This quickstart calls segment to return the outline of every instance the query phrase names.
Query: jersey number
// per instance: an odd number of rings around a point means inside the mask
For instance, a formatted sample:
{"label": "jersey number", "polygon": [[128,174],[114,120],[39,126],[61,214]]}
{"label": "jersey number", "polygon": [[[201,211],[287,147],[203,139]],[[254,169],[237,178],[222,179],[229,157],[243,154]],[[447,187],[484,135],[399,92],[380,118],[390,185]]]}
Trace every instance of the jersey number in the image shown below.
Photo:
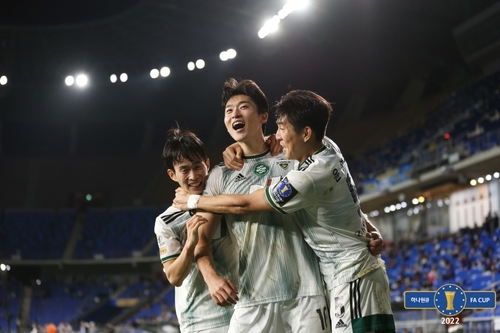
{"label": "jersey number", "polygon": [[351,195],[351,197],[354,203],[357,203],[358,201],[358,196],[357,192],[356,187],[355,187],[350,174],[348,171],[346,174],[346,182]]}
{"label": "jersey number", "polygon": [[331,320],[329,315],[329,311],[327,307],[322,308],[324,309],[317,309],[316,312],[318,313],[321,323],[322,327],[322,331],[323,330],[327,329],[330,324],[331,326]]}

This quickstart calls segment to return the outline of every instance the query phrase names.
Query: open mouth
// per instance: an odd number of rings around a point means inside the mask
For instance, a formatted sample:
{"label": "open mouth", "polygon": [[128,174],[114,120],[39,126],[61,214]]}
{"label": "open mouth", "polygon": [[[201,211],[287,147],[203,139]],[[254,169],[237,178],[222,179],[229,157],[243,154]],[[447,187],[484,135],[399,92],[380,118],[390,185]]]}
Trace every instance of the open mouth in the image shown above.
{"label": "open mouth", "polygon": [[232,124],[234,130],[238,130],[241,129],[245,127],[245,124],[241,122],[235,122],[234,124],[233,122],[233,126]]}

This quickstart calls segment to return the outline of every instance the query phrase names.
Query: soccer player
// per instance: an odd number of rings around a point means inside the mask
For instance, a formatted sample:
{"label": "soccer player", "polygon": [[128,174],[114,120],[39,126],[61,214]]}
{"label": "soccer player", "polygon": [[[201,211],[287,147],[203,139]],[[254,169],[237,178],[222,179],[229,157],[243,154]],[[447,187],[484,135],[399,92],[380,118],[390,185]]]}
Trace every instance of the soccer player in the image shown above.
{"label": "soccer player", "polygon": [[[220,305],[236,303],[230,325],[229,333],[294,332],[330,332],[330,320],[317,258],[309,246],[305,243],[299,228],[292,220],[291,216],[272,212],[236,215],[232,214],[224,215],[230,233],[238,247],[239,259],[239,276],[236,282],[238,290],[231,285],[213,269],[208,245],[215,229],[219,225],[220,215],[204,214],[209,221],[199,227],[199,241],[195,254],[198,266],[203,275],[215,302]],[[279,157],[271,156],[264,140],[264,131],[269,108],[266,96],[253,81],[229,79],[225,83],[223,90],[222,103],[225,115],[224,120],[227,130],[234,140],[239,143],[245,154],[245,162],[242,171],[230,170],[223,166],[217,166],[212,170],[204,193],[211,195],[230,193],[248,194],[257,189],[265,187],[272,178],[284,176],[293,166],[294,162]]]}
{"label": "soccer player", "polygon": [[331,105],[322,97],[310,91],[298,90],[287,93],[276,105],[276,116],[278,128],[276,135],[287,158],[298,160],[300,164],[297,170],[290,171],[284,178],[248,195],[201,196],[188,196],[178,189],[174,203],[188,209],[196,208],[217,213],[247,214],[259,211],[277,211],[285,214],[294,212],[294,216],[304,235],[306,241],[315,252],[318,257],[330,298],[330,308],[333,332],[395,332],[394,321],[390,304],[390,293],[388,280],[383,261],[369,253],[367,246],[368,240],[365,236],[367,230],[366,223],[361,212],[359,199],[347,165],[337,145],[325,135],[332,110]]}
{"label": "soccer player", "polygon": [[[233,307],[219,307],[213,302],[208,289],[194,261],[194,253],[198,240],[198,228],[208,221],[200,215],[191,216],[189,212],[185,212],[170,206],[168,209],[156,218],[154,230],[157,237],[161,261],[168,280],[175,286],[175,306],[180,325],[181,332],[207,332],[224,333],[228,331],[230,319],[233,311]],[[164,147],[163,154],[166,165],[168,176],[175,181],[187,192],[193,194],[201,194],[204,189],[210,165],[202,141],[192,132],[178,128],[171,128],[168,133],[168,137]],[[236,279],[237,260],[236,251],[231,239],[225,229],[219,229],[211,244],[215,267],[219,275],[226,277],[228,281]]]}

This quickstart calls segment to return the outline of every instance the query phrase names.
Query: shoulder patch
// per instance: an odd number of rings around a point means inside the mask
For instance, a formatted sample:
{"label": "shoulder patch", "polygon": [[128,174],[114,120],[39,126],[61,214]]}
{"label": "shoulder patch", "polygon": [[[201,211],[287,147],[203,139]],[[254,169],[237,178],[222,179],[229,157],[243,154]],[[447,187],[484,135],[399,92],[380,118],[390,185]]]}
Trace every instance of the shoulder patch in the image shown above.
{"label": "shoulder patch", "polygon": [[294,196],[298,194],[298,192],[290,183],[286,176],[285,178],[275,185],[272,191],[272,195],[274,200],[278,205],[282,206],[284,205],[291,200]]}

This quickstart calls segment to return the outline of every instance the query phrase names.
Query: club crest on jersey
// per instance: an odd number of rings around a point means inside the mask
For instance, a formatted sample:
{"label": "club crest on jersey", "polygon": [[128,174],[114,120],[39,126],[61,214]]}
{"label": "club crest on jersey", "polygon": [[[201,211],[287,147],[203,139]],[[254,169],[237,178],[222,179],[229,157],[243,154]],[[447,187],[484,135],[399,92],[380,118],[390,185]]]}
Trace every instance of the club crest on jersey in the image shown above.
{"label": "club crest on jersey", "polygon": [[256,175],[260,175],[261,176],[265,175],[269,172],[270,168],[269,166],[263,163],[259,163],[257,164],[256,164],[253,170]]}
{"label": "club crest on jersey", "polygon": [[272,192],[275,202],[281,206],[285,205],[288,202],[299,192],[289,183],[287,177],[286,177],[281,181],[274,187]]}

